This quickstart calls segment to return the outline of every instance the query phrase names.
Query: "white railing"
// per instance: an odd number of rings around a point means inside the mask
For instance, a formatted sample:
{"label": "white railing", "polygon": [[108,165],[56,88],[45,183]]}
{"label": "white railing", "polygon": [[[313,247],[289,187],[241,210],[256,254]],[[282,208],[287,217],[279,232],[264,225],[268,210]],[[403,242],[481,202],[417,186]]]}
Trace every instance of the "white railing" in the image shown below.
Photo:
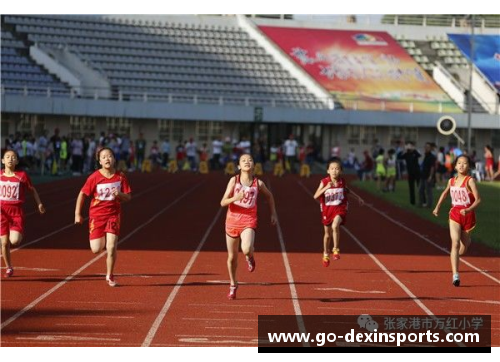
{"label": "white railing", "polygon": [[190,93],[155,92],[146,92],[127,90],[121,90],[113,91],[110,97],[100,97],[100,88],[85,88],[87,96],[79,96],[78,89],[64,89],[39,86],[2,84],[2,94],[6,95],[10,94],[51,98],[56,97],[87,99],[105,99],[123,102],[135,102],[150,103],[157,102],[190,104],[197,105],[208,104],[224,106],[229,105],[247,106],[251,107],[258,106],[278,107],[321,110],[332,109],[328,102],[335,102],[335,109],[380,111],[397,110],[403,112],[416,112],[423,104],[429,112],[442,113],[451,106],[455,106],[460,102],[426,101],[403,101],[399,100],[358,98],[339,94],[332,97],[322,99],[318,97],[308,100],[304,100],[291,97],[271,97],[225,96]]}
{"label": "white railing", "polygon": [[465,93],[466,89],[457,81],[439,61],[435,61],[435,67],[432,73],[433,77],[437,84],[441,86],[446,92],[457,104],[462,110],[466,110],[467,104]]}

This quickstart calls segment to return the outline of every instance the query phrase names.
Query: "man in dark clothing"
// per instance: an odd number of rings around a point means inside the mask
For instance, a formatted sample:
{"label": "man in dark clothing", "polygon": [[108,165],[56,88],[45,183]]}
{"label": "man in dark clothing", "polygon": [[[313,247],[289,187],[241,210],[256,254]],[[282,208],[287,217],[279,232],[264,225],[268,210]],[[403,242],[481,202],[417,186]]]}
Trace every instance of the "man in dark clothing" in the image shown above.
{"label": "man in dark clothing", "polygon": [[434,185],[435,169],[436,162],[437,158],[432,154],[432,147],[430,143],[426,143],[425,148],[425,154],[422,166],[422,170],[419,191],[419,205],[425,207],[433,207],[433,197],[432,190]]}
{"label": "man in dark clothing", "polygon": [[145,158],[146,142],[146,141],[143,137],[143,133],[139,133],[139,137],[135,142],[135,152],[137,163],[137,169],[140,170],[142,169],[142,163]]}
{"label": "man in dark clothing", "polygon": [[420,169],[418,161],[421,155],[414,147],[413,142],[408,142],[405,147],[405,152],[399,155],[398,158],[406,160],[406,165],[408,176],[409,189],[410,199],[410,203],[415,206],[415,183],[418,187],[420,179]]}

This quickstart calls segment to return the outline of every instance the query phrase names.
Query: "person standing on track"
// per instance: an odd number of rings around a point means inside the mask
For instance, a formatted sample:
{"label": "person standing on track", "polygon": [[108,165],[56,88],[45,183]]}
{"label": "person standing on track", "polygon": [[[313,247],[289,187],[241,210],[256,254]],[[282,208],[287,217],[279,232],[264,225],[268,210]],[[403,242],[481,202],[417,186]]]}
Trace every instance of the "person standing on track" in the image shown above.
{"label": "person standing on track", "polygon": [[123,172],[118,172],[115,168],[116,159],[113,152],[110,148],[104,147],[97,152],[96,157],[97,161],[102,167],[89,176],[79,194],[77,199],[75,211],[75,224],[82,224],[83,220],[81,212],[85,197],[91,197],[89,213],[89,222],[90,246],[93,253],[98,253],[106,247],[107,253],[107,269],[106,280],[109,286],[113,287],[117,285],[113,272],[117,256],[117,249],[120,226],[121,202],[130,201],[131,197],[131,189],[128,181]]}
{"label": "person standing on track", "polygon": [[255,231],[257,227],[257,197],[260,192],[267,198],[271,214],[271,222],[274,226],[277,220],[274,199],[272,194],[265,185],[263,181],[254,176],[254,162],[252,157],[249,153],[244,153],[240,156],[238,169],[240,170],[240,174],[232,177],[229,181],[221,202],[222,207],[228,206],[225,229],[228,254],[227,264],[230,278],[230,289],[227,297],[231,300],[236,298],[236,293],[238,286],[236,275],[238,251],[240,240],[242,250],[246,257],[249,272],[255,271],[254,247]]}
{"label": "person standing on track", "polygon": [[459,256],[464,255],[468,248],[471,242],[470,233],[476,226],[475,210],[481,201],[479,193],[473,177],[469,176],[470,162],[469,156],[461,155],[455,161],[455,168],[457,175],[449,180],[446,188],[441,195],[435,208],[432,213],[437,217],[442,203],[446,197],[449,190],[450,192],[452,207],[449,213],[449,224],[451,240],[451,265],[453,274],[452,283],[456,287],[460,286],[459,267]]}
{"label": "person standing on track", "polygon": [[25,190],[27,189],[32,192],[39,212],[44,215],[45,209],[36,190],[27,174],[23,171],[15,171],[15,168],[19,161],[16,153],[12,150],[7,150],[2,157],[2,163],[5,168],[0,174],[0,199],[1,209],[0,234],[2,255],[6,266],[4,277],[11,277],[15,273],[11,263],[10,253],[11,245],[18,245],[22,240],[24,232],[24,219],[23,204],[25,200]]}
{"label": "person standing on track", "polygon": [[[357,197],[360,205],[364,205],[364,200],[348,188],[347,188],[345,179],[340,177],[343,171],[341,159],[333,159],[328,162],[327,171],[328,177],[322,179],[316,192],[313,197],[320,200],[320,206],[322,214],[322,221],[324,228],[324,235],[323,244],[324,248],[323,257],[323,266],[328,267],[330,263],[330,249],[333,254],[332,259],[336,260],[340,259],[340,251],[339,247],[340,241],[340,225],[344,224],[346,220],[348,205],[347,194],[350,193]],[[333,237],[333,249],[331,249],[331,241]]]}

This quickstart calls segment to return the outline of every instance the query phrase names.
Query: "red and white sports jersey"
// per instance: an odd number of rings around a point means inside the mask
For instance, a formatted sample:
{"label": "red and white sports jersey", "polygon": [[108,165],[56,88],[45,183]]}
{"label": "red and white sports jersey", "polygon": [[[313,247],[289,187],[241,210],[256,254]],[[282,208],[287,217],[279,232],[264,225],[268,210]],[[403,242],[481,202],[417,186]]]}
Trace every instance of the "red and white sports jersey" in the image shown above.
{"label": "red and white sports jersey", "polygon": [[258,183],[258,179],[254,177],[251,185],[249,186],[242,185],[240,181],[240,175],[236,175],[235,184],[232,194],[229,195],[231,197],[243,190],[245,197],[241,200],[229,204],[226,220],[226,225],[237,226],[243,226],[256,227],[257,223],[257,199],[259,190]]}
{"label": "red and white sports jersey", "polygon": [[452,207],[464,208],[468,208],[474,203],[475,199],[473,194],[467,185],[469,180],[472,177],[468,176],[463,180],[462,185],[456,186],[456,178],[450,178],[450,194],[452,203]]}
{"label": "red and white sports jersey", "polygon": [[[340,178],[335,186],[333,186],[326,190],[320,198],[321,208],[322,212],[326,207],[341,206],[346,206],[348,202],[347,198],[346,189],[346,184],[344,179]],[[329,176],[321,180],[323,187],[327,185],[331,180]]]}
{"label": "red and white sports jersey", "polygon": [[131,193],[131,189],[127,179],[122,172],[117,172],[108,178],[101,174],[102,173],[98,170],[89,176],[81,191],[84,194],[92,198],[90,205],[89,216],[91,217],[95,217],[119,214],[121,210],[121,204],[119,200],[116,200],[112,193],[116,189],[121,192],[127,194]]}
{"label": "red and white sports jersey", "polygon": [[19,205],[25,202],[25,189],[32,190],[33,186],[31,181],[28,175],[23,171],[14,171],[14,176],[6,176],[3,169],[0,174],[0,202],[4,205]]}

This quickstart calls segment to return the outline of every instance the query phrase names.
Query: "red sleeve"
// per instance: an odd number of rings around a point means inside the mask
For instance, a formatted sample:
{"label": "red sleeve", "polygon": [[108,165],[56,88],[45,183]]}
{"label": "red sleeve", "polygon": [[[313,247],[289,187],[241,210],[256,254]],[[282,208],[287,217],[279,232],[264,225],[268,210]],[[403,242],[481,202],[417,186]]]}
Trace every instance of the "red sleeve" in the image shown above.
{"label": "red sleeve", "polygon": [[31,191],[33,189],[33,185],[31,180],[27,173],[23,172],[23,177],[25,184],[27,188],[27,189]]}
{"label": "red sleeve", "polygon": [[122,186],[122,190],[120,191],[126,194],[130,194],[132,191],[129,183],[127,178],[126,178],[125,174],[121,173],[120,175]]}
{"label": "red sleeve", "polygon": [[93,193],[95,189],[95,178],[93,173],[91,176],[89,176],[81,190],[81,192],[87,196],[88,197],[92,196]]}

